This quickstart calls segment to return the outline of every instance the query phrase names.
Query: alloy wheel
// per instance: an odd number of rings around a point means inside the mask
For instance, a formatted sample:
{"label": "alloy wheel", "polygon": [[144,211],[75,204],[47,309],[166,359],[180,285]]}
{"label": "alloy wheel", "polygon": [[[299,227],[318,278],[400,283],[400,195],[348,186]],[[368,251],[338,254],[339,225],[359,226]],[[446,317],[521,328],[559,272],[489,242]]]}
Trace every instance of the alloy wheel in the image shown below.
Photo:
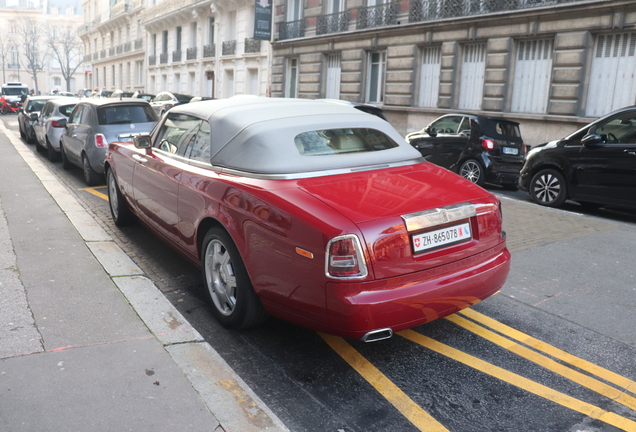
{"label": "alloy wheel", "polygon": [[550,172],[545,172],[536,178],[533,185],[533,193],[541,203],[548,204],[557,200],[562,192],[562,187],[560,179]]}
{"label": "alloy wheel", "polygon": [[482,175],[482,171],[479,163],[475,161],[470,160],[463,163],[460,169],[460,175],[466,179],[472,182],[477,184],[480,182]]}
{"label": "alloy wheel", "polygon": [[206,279],[206,284],[215,307],[222,315],[227,316],[232,315],[236,307],[237,285],[237,281],[232,261],[229,252],[223,243],[217,239],[213,239],[208,244],[205,255]]}

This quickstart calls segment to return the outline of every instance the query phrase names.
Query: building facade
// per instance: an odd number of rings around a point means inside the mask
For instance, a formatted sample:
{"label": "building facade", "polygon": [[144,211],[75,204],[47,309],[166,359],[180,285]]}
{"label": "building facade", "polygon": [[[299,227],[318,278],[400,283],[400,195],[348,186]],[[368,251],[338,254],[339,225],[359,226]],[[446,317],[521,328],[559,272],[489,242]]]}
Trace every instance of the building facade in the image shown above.
{"label": "building facade", "polygon": [[145,54],[145,33],[141,23],[140,16],[144,6],[142,0],[126,0],[115,2],[111,0],[88,0],[83,3],[84,11],[84,23],[80,28],[80,36],[84,45],[84,52],[85,74],[84,87],[91,89],[114,90],[118,89],[129,92],[144,91],[146,83]]}
{"label": "building facade", "polygon": [[[0,67],[2,74],[2,82],[21,82],[25,84],[31,89],[35,90],[35,84],[31,72],[26,69],[26,60],[24,54],[23,39],[20,33],[21,26],[26,22],[32,23],[38,36],[42,68],[37,74],[38,89],[43,95],[54,90],[67,90],[66,81],[62,73],[60,62],[47,44],[48,32],[70,32],[75,35],[77,27],[82,21],[82,10],[79,0],[0,0],[0,55],[0,61],[5,60]],[[70,91],[75,91],[78,85],[82,84],[82,75],[81,62],[82,58],[81,47],[77,47],[74,51],[71,67],[80,66],[70,78]]]}
{"label": "building facade", "polygon": [[86,11],[84,26],[81,35],[86,50],[85,61],[87,65],[86,87],[106,90],[143,91],[154,94],[164,91],[207,97],[229,97],[235,94],[267,95],[269,90],[269,73],[270,43],[253,39],[254,27],[254,4],[249,2],[200,0],[185,2],[178,0],[124,0],[113,3],[113,0],[88,0],[83,4]]}
{"label": "building facade", "polygon": [[636,103],[636,2],[620,0],[402,0],[393,2],[378,0],[275,0],[275,41],[272,47],[272,95],[286,97],[337,98],[380,105],[401,133],[419,130],[444,113],[460,111],[484,113],[520,121],[524,141],[533,145],[563,136],[613,109]]}

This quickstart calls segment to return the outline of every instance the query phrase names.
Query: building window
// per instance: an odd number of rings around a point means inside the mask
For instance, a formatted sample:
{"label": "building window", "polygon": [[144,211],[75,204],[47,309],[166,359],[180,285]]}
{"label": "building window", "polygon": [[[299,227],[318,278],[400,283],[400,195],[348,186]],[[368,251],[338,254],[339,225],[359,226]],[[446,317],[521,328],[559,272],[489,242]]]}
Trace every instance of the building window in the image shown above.
{"label": "building window", "polygon": [[287,67],[286,90],[286,96],[290,98],[297,98],[298,76],[298,58],[290,58],[287,62]]}
{"label": "building window", "polygon": [[258,69],[247,69],[247,89],[246,94],[257,95],[259,94],[258,75]]}
{"label": "building window", "polygon": [[341,61],[341,54],[332,54],[327,56],[327,63],[326,86],[325,97],[331,99],[339,99],[340,95],[340,91]]}
{"label": "building window", "polygon": [[106,88],[107,86],[107,79],[106,68],[104,65],[103,70],[103,87]]}
{"label": "building window", "polygon": [[53,85],[58,87],[61,86],[61,79],[58,77],[54,77],[53,80]]}
{"label": "building window", "polygon": [[482,105],[485,70],[486,44],[475,44],[465,45],[463,50],[461,70],[459,103],[458,105],[459,109],[480,110]]}
{"label": "building window", "polygon": [[9,24],[9,33],[10,33],[14,34],[18,32],[17,31],[16,21],[10,21]]}
{"label": "building window", "polygon": [[210,44],[210,45],[214,44],[215,38],[214,34],[215,32],[215,18],[210,16],[209,20],[208,31],[208,44]]}
{"label": "building window", "polygon": [[181,50],[182,32],[182,27],[180,26],[179,25],[176,29],[176,51]]}
{"label": "building window", "polygon": [[234,71],[230,69],[226,69],[225,74],[224,97],[228,98],[234,95]]}
{"label": "building window", "polygon": [[[136,61],[136,74],[137,78],[136,81],[136,85],[143,85],[144,81],[143,79],[144,75],[143,61]],[[155,89],[151,89],[152,92]]]}
{"label": "building window", "polygon": [[437,107],[439,92],[439,88],[441,64],[441,47],[437,46],[435,47],[425,47],[422,51],[422,58],[420,76],[420,82],[418,106],[423,107]]}
{"label": "building window", "polygon": [[636,98],[636,77],[634,73],[636,69],[636,33],[624,33],[620,34],[599,35],[595,43],[591,68],[586,106],[586,117],[598,117],[621,107],[633,105]]}
{"label": "building window", "polygon": [[288,8],[287,21],[297,21],[302,18],[303,6],[303,0],[289,0],[287,4]]}
{"label": "building window", "polygon": [[167,52],[168,54],[168,31],[166,30],[165,29],[162,33],[162,53],[166,54]]}
{"label": "building window", "polygon": [[546,113],[549,94],[552,65],[553,40],[547,38],[546,40],[520,41],[518,45],[513,82],[513,89],[511,107],[511,112],[538,113]]}
{"label": "building window", "polygon": [[370,52],[368,56],[367,75],[366,98],[366,102],[383,102],[383,96],[385,76],[385,72],[386,52],[375,51],[377,52]]}
{"label": "building window", "polygon": [[112,65],[111,68],[111,73],[112,78],[111,83],[114,88],[115,86],[115,65]]}

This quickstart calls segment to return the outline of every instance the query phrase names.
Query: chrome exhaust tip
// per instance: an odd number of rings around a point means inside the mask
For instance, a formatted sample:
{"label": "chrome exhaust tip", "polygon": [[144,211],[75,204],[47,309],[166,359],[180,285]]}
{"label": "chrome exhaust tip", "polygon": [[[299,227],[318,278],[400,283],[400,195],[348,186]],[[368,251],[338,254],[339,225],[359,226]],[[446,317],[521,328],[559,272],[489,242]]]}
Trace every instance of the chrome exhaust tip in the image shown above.
{"label": "chrome exhaust tip", "polygon": [[365,334],[360,340],[364,342],[373,342],[388,339],[392,337],[393,333],[392,328],[385,328],[383,329],[379,329],[371,331]]}

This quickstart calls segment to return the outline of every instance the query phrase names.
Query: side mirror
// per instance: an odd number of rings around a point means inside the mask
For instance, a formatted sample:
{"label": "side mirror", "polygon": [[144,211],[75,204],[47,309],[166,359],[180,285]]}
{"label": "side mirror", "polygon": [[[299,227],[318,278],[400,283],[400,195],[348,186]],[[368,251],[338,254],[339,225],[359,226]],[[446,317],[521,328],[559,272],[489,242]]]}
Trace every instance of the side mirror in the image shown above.
{"label": "side mirror", "polygon": [[31,113],[29,116],[31,121],[37,121],[38,119],[38,114],[36,113]]}
{"label": "side mirror", "polygon": [[151,139],[152,138],[148,135],[139,135],[134,138],[134,143],[135,147],[140,149],[149,148],[152,146]]}
{"label": "side mirror", "polygon": [[434,137],[438,134],[437,133],[433,127],[429,125],[424,130],[424,132],[430,136]]}
{"label": "side mirror", "polygon": [[593,148],[604,142],[603,136],[593,133],[585,136],[581,139],[581,143],[587,148]]}

